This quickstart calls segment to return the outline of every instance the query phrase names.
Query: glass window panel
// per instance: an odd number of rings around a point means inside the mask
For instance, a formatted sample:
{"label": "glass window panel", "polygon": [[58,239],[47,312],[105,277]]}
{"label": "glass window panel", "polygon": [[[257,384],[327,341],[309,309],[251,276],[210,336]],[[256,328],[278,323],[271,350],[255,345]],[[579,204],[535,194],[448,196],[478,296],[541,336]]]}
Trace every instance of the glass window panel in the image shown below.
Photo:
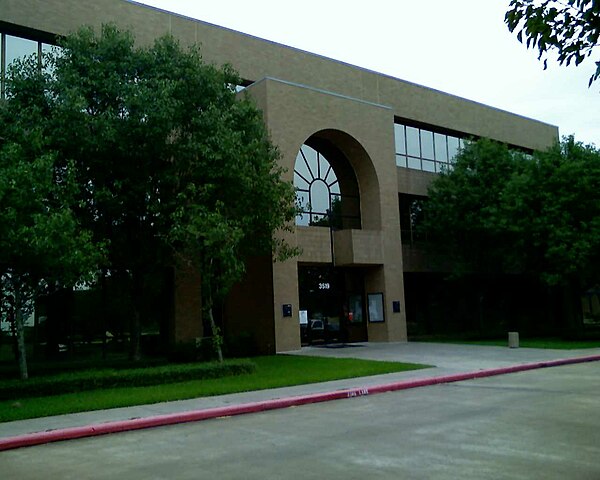
{"label": "glass window panel", "polygon": [[318,156],[319,166],[319,170],[318,174],[319,178],[324,179],[324,181],[327,174],[328,178],[328,183],[332,183],[335,179],[335,175],[332,176],[333,170],[329,168],[331,167],[328,161],[323,155],[319,154]]}
{"label": "glass window panel", "polygon": [[427,160],[423,160],[422,163],[422,168],[424,171],[431,172],[435,172],[435,162],[433,161]]}
{"label": "glass window panel", "polygon": [[44,61],[44,57],[49,54],[53,52],[53,46],[48,44],[42,43],[42,62],[43,62],[42,66],[45,73],[52,74],[53,70],[53,69],[48,67]]}
{"label": "glass window panel", "polygon": [[339,183],[336,181],[337,182],[332,185],[330,185],[330,190],[332,194],[338,194],[342,193],[340,191]]}
{"label": "glass window panel", "polygon": [[294,172],[294,186],[298,188],[308,189],[309,187],[309,183],[296,172]]}
{"label": "glass window panel", "polygon": [[420,150],[419,133],[419,129],[411,127],[406,127],[406,136],[407,150],[407,154],[413,156],[420,157],[421,153]]}
{"label": "glass window panel", "polygon": [[308,211],[309,207],[309,194],[310,193],[298,190],[296,192],[296,196],[297,202],[302,210],[304,211]]}
{"label": "glass window panel", "polygon": [[459,149],[459,139],[455,137],[448,136],[448,155],[450,160],[454,160],[454,158],[457,154]]}
{"label": "glass window panel", "polygon": [[22,38],[9,35],[6,35],[6,66],[10,65],[15,59],[24,57],[25,56],[38,53],[38,42]]}
{"label": "glass window panel", "polygon": [[321,213],[325,213],[329,208],[329,189],[325,183],[320,180],[316,180],[318,181],[313,182],[310,189],[310,202],[313,212]]}
{"label": "glass window panel", "polygon": [[433,137],[433,133],[425,130],[420,130],[421,143],[421,147],[422,157],[424,158],[434,160],[434,150]]}
{"label": "glass window panel", "polygon": [[318,155],[316,151],[312,148],[305,145],[301,147],[302,154],[303,153],[309,168],[311,173],[312,178],[318,178]]}
{"label": "glass window panel", "polygon": [[407,166],[407,161],[406,156],[402,155],[396,155],[396,164],[397,166],[406,168]]}
{"label": "glass window panel", "polygon": [[435,159],[439,161],[446,162],[448,159],[446,139],[446,135],[436,133],[434,134],[435,154]]}
{"label": "glass window panel", "polygon": [[321,155],[322,162],[320,179],[321,177],[326,183],[331,184],[337,181],[337,178],[335,174],[328,161]]}
{"label": "glass window panel", "polygon": [[408,157],[408,165],[407,163],[408,168],[421,170],[421,161],[419,160],[421,159]]}
{"label": "glass window panel", "polygon": [[304,226],[308,226],[309,224],[310,219],[310,215],[306,213],[302,213],[304,214],[298,214],[296,217],[296,224],[299,225]]}
{"label": "glass window panel", "polygon": [[405,126],[397,124],[394,125],[395,135],[395,147],[396,153],[403,154],[407,153],[406,152]]}
{"label": "glass window panel", "polygon": [[[306,179],[306,181],[310,182],[314,179],[301,153],[299,152],[297,156],[294,169],[297,173]],[[294,185],[297,186],[302,186],[300,185]]]}

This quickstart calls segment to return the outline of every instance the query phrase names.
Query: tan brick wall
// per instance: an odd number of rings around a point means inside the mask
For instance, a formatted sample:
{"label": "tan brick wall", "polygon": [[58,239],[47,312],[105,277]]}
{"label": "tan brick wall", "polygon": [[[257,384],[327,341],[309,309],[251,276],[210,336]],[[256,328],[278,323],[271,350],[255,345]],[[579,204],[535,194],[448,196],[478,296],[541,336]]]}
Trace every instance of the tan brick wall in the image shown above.
{"label": "tan brick wall", "polygon": [[334,252],[336,265],[341,266],[381,265],[383,260],[382,235],[380,231],[368,230],[359,230],[349,229],[334,232]]}
{"label": "tan brick wall", "polygon": [[[548,147],[559,135],[556,127],[394,78],[205,23],[119,0],[0,0],[0,24],[5,30],[12,24],[43,32],[66,34],[84,24],[96,26],[110,21],[134,31],[139,43],[146,44],[162,34],[171,33],[185,45],[200,44],[205,61],[217,64],[231,63],[244,79],[255,82],[248,90],[264,113],[272,138],[282,152],[281,164],[287,168],[286,179],[292,181],[295,157],[301,145],[314,134],[332,143],[348,158],[357,177],[361,200],[362,234],[348,239],[347,248],[352,262],[375,262],[375,256],[382,264],[366,267],[365,286],[367,293],[384,292],[386,323],[368,326],[369,339],[377,341],[406,340],[406,326],[404,310],[403,266],[399,227],[398,192],[424,195],[433,176],[426,173],[397,168],[395,164],[393,123],[395,117],[437,126],[475,136],[488,137],[518,146],[535,149]],[[272,292],[267,295],[274,319],[272,337],[267,326],[260,326],[267,339],[273,338],[277,352],[299,348],[297,259],[272,265]],[[177,322],[171,337],[176,341],[201,335],[200,308],[197,278],[180,272],[176,280],[175,309]],[[327,262],[329,244],[328,233],[302,232],[285,234],[290,243],[307,249],[302,261]],[[368,231],[375,232],[382,252],[375,255],[369,253]],[[292,318],[282,316],[282,304],[292,304]],[[401,301],[402,313],[392,313],[393,300]],[[251,300],[247,294],[240,294],[240,303]]]}
{"label": "tan brick wall", "polygon": [[548,147],[559,134],[556,127],[470,101],[435,90],[267,41],[217,26],[119,0],[1,0],[0,21],[23,25],[42,31],[64,34],[71,32],[83,24],[98,26],[102,23],[112,22],[135,31],[137,39],[144,44],[150,42],[155,38],[168,32],[180,39],[183,44],[201,44],[205,60],[218,64],[231,63],[246,80],[257,81],[269,76],[343,94],[347,96],[390,106],[396,116],[451,129],[472,135],[492,138],[512,144],[534,149]]}
{"label": "tan brick wall", "polygon": [[[341,96],[272,79],[266,79],[247,89],[267,113],[267,124],[274,142],[279,145],[282,153],[281,163],[288,170],[286,178],[291,181],[296,155],[301,145],[314,134],[333,143],[348,159],[356,175],[361,198],[361,217],[363,230],[355,233],[336,232],[336,235],[350,236],[348,243],[352,258],[362,264],[380,263],[385,266],[372,266],[367,268],[366,287],[368,292],[384,292],[387,322],[369,326],[369,339],[385,341],[406,339],[405,313],[393,314],[391,300],[404,302],[401,248],[399,235],[398,182],[394,153],[393,112],[388,108]],[[274,266],[275,323],[277,351],[299,347],[297,311],[298,290],[296,260]],[[304,227],[297,229],[296,235],[289,235],[290,240],[309,248],[304,258],[326,262],[330,257],[327,253],[330,243],[328,229]],[[293,303],[294,316],[291,322],[281,316],[282,303]],[[369,242],[374,242],[382,250],[371,255]]]}
{"label": "tan brick wall", "polygon": [[296,230],[297,245],[301,249],[301,253],[297,260],[306,263],[331,263],[331,249],[330,232],[328,228],[320,227],[309,227],[299,226]]}

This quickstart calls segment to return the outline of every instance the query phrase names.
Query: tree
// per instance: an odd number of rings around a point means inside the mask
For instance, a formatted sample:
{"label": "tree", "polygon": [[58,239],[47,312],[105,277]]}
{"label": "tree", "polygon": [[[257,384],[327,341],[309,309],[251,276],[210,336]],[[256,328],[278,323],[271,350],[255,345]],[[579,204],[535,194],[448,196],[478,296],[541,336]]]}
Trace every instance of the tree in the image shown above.
{"label": "tree", "polygon": [[433,247],[453,258],[457,273],[472,272],[518,272],[534,276],[549,286],[558,286],[572,290],[574,296],[584,288],[600,281],[600,275],[597,269],[600,259],[600,152],[595,147],[583,145],[567,138],[545,152],[535,152],[530,156],[510,149],[504,145],[486,139],[469,143],[459,155],[453,169],[440,175],[431,185],[425,208],[424,227]]}
{"label": "tree", "polygon": [[597,282],[600,278],[596,268],[600,243],[600,153],[595,147],[582,145],[567,137],[563,142],[544,152],[535,152],[530,156],[510,149],[505,145],[485,139],[469,143],[459,155],[453,169],[440,175],[431,185],[428,200],[425,205],[425,229],[435,245],[453,254],[461,271],[518,271],[534,274],[549,285],[568,284],[576,280],[582,284]]}
{"label": "tree", "polygon": [[[600,34],[600,3],[596,0],[546,0],[542,1],[530,0],[511,0],[509,11],[505,14],[505,22],[511,32],[517,31],[517,37],[520,42],[526,37],[527,48],[537,48],[539,55],[538,59],[544,59],[544,68],[547,68],[547,57],[549,52],[555,50],[558,54],[558,60],[560,65],[573,63],[578,66],[587,58],[591,56],[598,45]],[[596,71],[590,77],[589,86],[600,77],[600,61],[596,61]]]}
{"label": "tree", "polygon": [[[206,113],[201,123],[191,122],[181,133],[188,139],[190,152],[203,152],[180,157],[175,174],[179,184],[179,191],[171,219],[173,223],[168,239],[180,260],[198,269],[201,279],[204,317],[214,333],[218,333],[214,323],[213,306],[221,302],[235,282],[240,280],[245,270],[245,260],[251,255],[268,255],[283,260],[295,254],[295,250],[275,234],[279,231],[288,230],[297,212],[295,205],[295,191],[292,184],[281,181],[282,169],[278,165],[279,153],[269,140],[262,116],[246,96],[240,101],[227,94],[225,104]],[[222,360],[218,339],[218,335],[214,335],[218,357]]]}
{"label": "tree", "polygon": [[[65,286],[71,286],[92,278],[102,259],[103,252],[102,245],[93,244],[90,232],[82,229],[75,216],[73,209],[76,200],[77,186],[74,180],[72,163],[58,165],[56,153],[47,149],[46,138],[37,124],[24,121],[37,117],[36,106],[16,103],[11,98],[0,107],[0,197],[0,290],[5,298],[9,298],[9,307],[6,312],[14,324],[17,340],[17,354],[21,379],[28,379],[25,343],[24,320],[32,310],[33,303],[38,296],[49,289]],[[8,94],[12,96],[13,90],[9,83]],[[33,71],[31,76],[36,77],[40,73]]]}
{"label": "tree", "polygon": [[[184,49],[170,36],[159,38],[152,46],[138,47],[132,35],[105,24],[98,34],[86,27],[61,42],[61,49],[45,59],[52,67],[33,99],[42,113],[40,122],[60,163],[73,159],[78,184],[82,186],[78,214],[83,224],[94,232],[94,239],[108,244],[107,273],[129,277],[134,314],[131,323],[131,358],[140,357],[139,337],[143,295],[148,276],[154,270],[184,261],[201,269],[203,308],[210,310],[214,296],[221,296],[242,273],[245,255],[271,248],[277,243],[272,235],[295,215],[293,186],[280,180],[281,171],[276,166],[277,152],[269,140],[260,112],[247,95],[236,96],[235,86],[242,82],[229,66],[219,68],[204,63],[197,48]],[[24,71],[17,82],[33,82]],[[20,102],[30,101],[20,95]]]}
{"label": "tree", "polygon": [[421,225],[421,235],[429,239],[430,245],[452,259],[456,274],[475,271],[493,273],[513,269],[517,260],[511,247],[514,241],[504,219],[503,192],[513,176],[526,166],[522,155],[508,149],[506,145],[484,139],[476,142],[469,142],[457,157],[453,168],[440,174],[430,186],[428,199],[424,204]]}
{"label": "tree", "polygon": [[600,151],[593,146],[586,146],[569,137],[545,152],[536,152],[532,161],[527,162],[525,171],[520,175],[515,175],[505,190],[505,201],[506,217],[511,220],[510,228],[514,236],[518,239],[517,248],[522,251],[524,269],[538,273],[543,281],[550,285],[574,285],[580,289],[600,281],[600,275],[597,269],[600,257]]}

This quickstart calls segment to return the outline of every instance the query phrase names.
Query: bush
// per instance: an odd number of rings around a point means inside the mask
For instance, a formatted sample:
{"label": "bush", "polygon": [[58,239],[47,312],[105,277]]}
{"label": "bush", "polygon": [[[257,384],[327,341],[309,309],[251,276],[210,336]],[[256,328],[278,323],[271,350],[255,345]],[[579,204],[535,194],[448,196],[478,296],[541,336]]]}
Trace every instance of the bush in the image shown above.
{"label": "bush", "polygon": [[213,361],[217,359],[217,355],[214,349],[213,341],[212,337],[203,337],[191,342],[179,342],[171,347],[168,354],[168,361],[176,363],[207,362]]}
{"label": "bush", "polygon": [[235,360],[222,363],[207,363],[171,365],[147,368],[94,370],[30,379],[26,381],[18,380],[9,380],[0,382],[0,400],[8,400],[29,397],[54,395],[89,390],[128,387],[139,387],[196,380],[211,379],[253,373],[256,369],[255,363],[245,360]]}

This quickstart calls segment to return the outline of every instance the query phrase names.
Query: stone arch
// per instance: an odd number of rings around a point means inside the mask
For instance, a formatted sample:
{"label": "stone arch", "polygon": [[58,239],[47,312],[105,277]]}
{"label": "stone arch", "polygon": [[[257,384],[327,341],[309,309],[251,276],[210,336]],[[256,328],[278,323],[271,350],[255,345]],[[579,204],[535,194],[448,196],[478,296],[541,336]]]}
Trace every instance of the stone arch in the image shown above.
{"label": "stone arch", "polygon": [[367,151],[352,135],[337,129],[325,129],[312,134],[303,144],[317,151],[326,158],[336,175],[342,200],[342,217],[344,221],[340,228],[359,228],[373,230],[381,229],[381,215],[379,183],[373,163]]}

